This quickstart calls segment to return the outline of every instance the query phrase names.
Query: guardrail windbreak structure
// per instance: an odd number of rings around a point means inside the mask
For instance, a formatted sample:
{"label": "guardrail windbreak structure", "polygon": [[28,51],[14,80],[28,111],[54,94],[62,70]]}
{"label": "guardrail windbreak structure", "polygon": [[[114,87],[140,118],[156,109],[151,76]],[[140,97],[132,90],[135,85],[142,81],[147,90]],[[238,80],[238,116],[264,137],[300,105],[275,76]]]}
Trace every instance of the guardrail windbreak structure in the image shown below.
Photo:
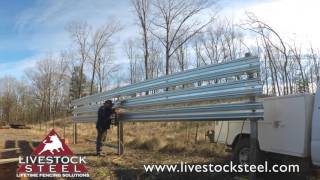
{"label": "guardrail windbreak structure", "polygon": [[[257,120],[263,119],[263,108],[261,102],[256,102],[256,96],[262,95],[262,86],[260,82],[260,63],[258,57],[250,56],[219,64],[210,65],[154,79],[141,82],[112,90],[88,96],[72,101],[73,112],[74,116],[73,120],[74,124],[74,136],[73,140],[75,144],[77,140],[76,123],[94,123],[97,119],[97,110],[105,100],[112,99],[117,102],[123,102],[118,106],[126,110],[118,116],[118,152],[120,155],[123,151],[123,122],[140,121],[148,122],[153,121],[210,121],[233,120],[250,120],[251,128],[251,158],[255,159],[257,144]],[[201,102],[207,102],[202,105]]]}

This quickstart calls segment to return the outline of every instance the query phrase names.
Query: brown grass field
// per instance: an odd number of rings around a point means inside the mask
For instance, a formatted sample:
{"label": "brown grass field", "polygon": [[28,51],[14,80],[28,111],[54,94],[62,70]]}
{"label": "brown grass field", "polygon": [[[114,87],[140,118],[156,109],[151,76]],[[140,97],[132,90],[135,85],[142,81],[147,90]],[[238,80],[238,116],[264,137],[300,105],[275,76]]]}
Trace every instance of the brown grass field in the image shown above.
{"label": "brown grass field", "polygon": [[[247,175],[236,175],[219,173],[195,174],[152,174],[146,173],[143,169],[143,165],[150,164],[177,164],[182,161],[191,164],[225,163],[230,158],[230,154],[225,152],[225,145],[210,143],[204,133],[215,128],[213,122],[195,122],[143,123],[125,123],[124,126],[124,155],[118,156],[114,148],[104,146],[102,150],[106,153],[106,157],[99,157],[95,156],[95,145],[94,141],[96,136],[95,124],[78,124],[78,144],[72,144],[72,127],[71,118],[55,120],[55,129],[61,138],[65,138],[65,143],[66,142],[74,153],[87,156],[88,163],[86,166],[89,170],[90,178],[93,179],[247,179]],[[30,125],[31,129],[0,129],[0,149],[16,147],[22,149],[12,154],[4,154],[0,155],[1,159],[20,155],[30,155],[32,151],[37,145],[49,132],[53,127],[52,122],[42,125],[41,131],[39,125]],[[108,144],[116,144],[116,127],[112,127],[108,132],[107,141]],[[15,166],[11,167],[11,177],[15,177]],[[311,177],[311,179],[317,179],[316,175]],[[63,127],[65,127],[65,137],[64,134]],[[4,173],[3,168],[0,173]]]}

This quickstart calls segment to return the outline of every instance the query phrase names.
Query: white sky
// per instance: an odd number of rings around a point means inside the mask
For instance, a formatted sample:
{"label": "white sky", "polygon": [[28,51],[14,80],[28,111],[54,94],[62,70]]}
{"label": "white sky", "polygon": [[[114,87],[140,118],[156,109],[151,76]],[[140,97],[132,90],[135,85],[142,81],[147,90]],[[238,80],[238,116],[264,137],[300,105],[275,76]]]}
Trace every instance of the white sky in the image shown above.
{"label": "white sky", "polygon": [[320,48],[320,25],[318,21],[320,17],[320,0],[274,0],[272,1],[268,1],[257,3],[244,7],[238,8],[236,7],[224,10],[224,12],[228,17],[233,17],[239,21],[243,20],[245,17],[245,12],[252,12],[260,19],[265,22],[276,30],[282,36],[288,40],[297,39],[303,44],[309,45],[310,41],[316,47]]}

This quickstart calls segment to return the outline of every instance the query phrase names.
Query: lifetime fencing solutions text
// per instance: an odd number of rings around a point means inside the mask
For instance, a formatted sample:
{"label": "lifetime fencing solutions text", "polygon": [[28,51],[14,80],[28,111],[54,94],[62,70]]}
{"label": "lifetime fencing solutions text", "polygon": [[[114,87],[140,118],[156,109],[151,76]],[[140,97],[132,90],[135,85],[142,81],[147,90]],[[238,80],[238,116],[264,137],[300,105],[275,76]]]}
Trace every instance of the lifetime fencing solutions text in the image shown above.
{"label": "lifetime fencing solutions text", "polygon": [[155,172],[159,173],[159,172],[182,173],[188,173],[192,172],[201,173],[217,173],[221,172],[234,173],[252,172],[269,173],[286,173],[288,172],[293,173],[297,173],[301,170],[300,169],[299,165],[296,164],[282,165],[275,164],[269,167],[269,165],[267,161],[264,162],[264,164],[255,165],[241,164],[236,164],[231,161],[227,164],[222,165],[216,164],[189,164],[185,162],[180,162],[180,164],[170,164],[172,165],[164,164],[155,164],[143,165],[144,167],[145,172],[151,172],[149,173]]}

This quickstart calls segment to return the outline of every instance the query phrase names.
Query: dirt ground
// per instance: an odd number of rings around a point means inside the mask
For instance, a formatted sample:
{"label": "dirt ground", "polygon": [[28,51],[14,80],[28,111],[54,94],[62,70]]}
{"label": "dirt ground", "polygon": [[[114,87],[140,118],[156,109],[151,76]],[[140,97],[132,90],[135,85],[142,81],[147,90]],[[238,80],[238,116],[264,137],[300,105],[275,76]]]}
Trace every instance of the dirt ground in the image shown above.
{"label": "dirt ground", "polygon": [[[153,137],[153,129],[149,127],[140,135],[134,135],[137,124],[133,124],[129,131],[125,135],[125,153],[121,156],[117,155],[115,149],[104,146],[102,150],[106,153],[106,157],[99,157],[95,156],[95,145],[93,141],[95,136],[95,132],[94,125],[78,125],[79,138],[78,136],[78,144],[75,145],[71,143],[71,126],[67,125],[65,130],[66,142],[74,153],[78,155],[85,155],[89,163],[85,166],[89,169],[90,179],[195,179],[248,179],[247,175],[243,175],[219,173],[191,174],[168,173],[154,174],[146,173],[143,169],[143,165],[148,164],[176,164],[182,161],[191,164],[222,164],[228,161],[230,157],[229,153],[222,152],[223,147],[218,146],[205,141],[200,136],[196,146],[194,142],[189,142],[184,147],[185,142],[179,145],[177,138],[182,139],[182,135],[176,134],[175,137],[165,137],[165,134],[170,134],[166,131],[174,131],[174,129],[181,129],[178,127],[170,127],[164,132],[160,132],[160,138]],[[16,151],[5,154],[0,154],[0,158],[7,158],[21,155],[26,156],[31,154],[34,148],[36,148],[40,141],[46,136],[50,129],[40,131],[37,127],[34,126],[30,129],[0,129],[0,149],[9,148],[20,148],[20,151]],[[260,177],[257,179],[287,179],[288,177],[291,179],[320,179],[319,176],[291,176],[283,175],[280,177]],[[17,164],[11,164],[5,167],[0,167],[0,174],[6,173],[7,177],[14,178]],[[112,129],[107,140],[110,143],[115,143],[116,131]],[[64,133],[63,128],[56,128],[56,130],[62,138]],[[172,141],[176,141],[176,145],[172,148]],[[160,139],[166,139],[166,141],[160,142],[156,142]],[[8,173],[8,168],[12,170]],[[194,141],[192,137],[190,141]]]}

